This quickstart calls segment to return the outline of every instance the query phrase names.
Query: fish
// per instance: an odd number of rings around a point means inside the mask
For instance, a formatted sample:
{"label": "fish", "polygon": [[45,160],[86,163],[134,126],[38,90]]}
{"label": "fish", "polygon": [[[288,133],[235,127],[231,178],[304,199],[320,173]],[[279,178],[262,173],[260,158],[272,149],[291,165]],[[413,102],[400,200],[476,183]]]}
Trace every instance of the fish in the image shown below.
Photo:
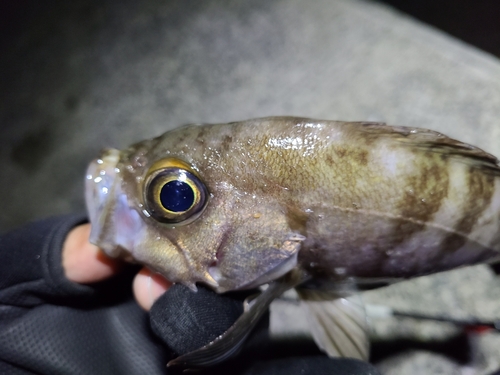
{"label": "fish", "polygon": [[173,360],[169,365],[208,366],[224,360],[236,352],[271,302],[287,290],[295,288],[309,314],[313,338],[328,355],[368,359],[369,345],[367,323],[362,304],[349,296],[352,292],[473,264],[497,261],[500,253],[500,167],[496,157],[480,149],[431,130],[369,122],[345,122],[292,117],[269,117],[222,124],[193,124],[180,127],[155,138],[139,142],[123,150],[107,149],[89,165],[86,177],[86,202],[92,229],[90,240],[110,256],[141,263],[175,283],[182,283],[196,292],[196,284],[204,284],[218,293],[268,286],[256,297],[246,302],[243,314],[228,331],[206,346]]}

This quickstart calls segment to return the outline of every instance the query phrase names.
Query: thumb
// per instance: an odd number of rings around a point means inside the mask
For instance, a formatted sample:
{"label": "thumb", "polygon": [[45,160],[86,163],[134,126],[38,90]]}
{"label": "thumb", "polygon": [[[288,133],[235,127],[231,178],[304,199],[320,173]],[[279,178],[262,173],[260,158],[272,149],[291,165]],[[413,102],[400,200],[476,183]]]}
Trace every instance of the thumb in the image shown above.
{"label": "thumb", "polygon": [[183,285],[175,284],[154,303],[150,311],[151,326],[156,335],[171,349],[176,353],[180,355],[193,351],[209,343],[226,331],[238,318],[243,312],[243,301],[246,295],[236,294],[220,295],[202,286],[198,286],[198,290],[194,292]]}

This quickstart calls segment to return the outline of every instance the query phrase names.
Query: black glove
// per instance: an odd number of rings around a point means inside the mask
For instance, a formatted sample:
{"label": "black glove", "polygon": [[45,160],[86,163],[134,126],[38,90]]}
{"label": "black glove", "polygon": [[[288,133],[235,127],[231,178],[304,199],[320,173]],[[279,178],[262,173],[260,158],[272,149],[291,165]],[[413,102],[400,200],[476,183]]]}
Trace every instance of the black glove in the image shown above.
{"label": "black glove", "polygon": [[[153,330],[169,348],[179,355],[190,352],[207,344],[226,331],[243,312],[243,300],[253,292],[241,293],[231,293],[220,295],[204,287],[198,287],[198,291],[194,292],[184,286],[176,284],[166,293],[155,302],[150,312],[151,325]],[[218,374],[225,373],[250,375],[257,374],[282,375],[307,374],[316,375],[327,374],[374,375],[379,374],[378,370],[369,364],[355,359],[332,359],[320,354],[318,349],[306,345],[305,353],[297,355],[297,348],[291,351],[289,347],[284,350],[270,340],[267,333],[268,321],[268,315],[255,330],[240,353],[234,358],[214,367],[201,370],[200,374]],[[183,369],[172,369],[174,373]]]}
{"label": "black glove", "polygon": [[[173,356],[151,331],[148,314],[139,308],[132,295],[130,286],[136,270],[131,268],[104,282],[88,285],[75,284],[66,279],[62,268],[61,251],[65,238],[72,228],[86,221],[84,216],[67,216],[35,222],[17,230],[0,236],[0,374],[83,374],[118,374],[122,375],[145,374],[151,375],[173,374],[176,370],[167,369],[166,364]],[[232,294],[221,296],[202,288],[196,293],[177,285],[157,301],[151,313],[151,323],[161,338],[179,354],[202,346],[226,330],[241,313],[242,302],[246,295]],[[351,374],[377,374],[368,364],[347,360],[331,360],[325,357],[307,358],[282,358],[275,362],[268,362],[267,350],[272,344],[265,340],[267,331],[264,326],[249,339],[240,356],[217,367],[229,369],[217,373],[244,374],[278,374],[285,370],[290,375],[299,369],[305,369],[309,373],[320,374],[324,367],[343,375],[347,366],[354,366]],[[201,373],[215,373],[213,367]]]}
{"label": "black glove", "polygon": [[165,365],[169,357],[164,347],[150,330],[148,314],[139,307],[132,296],[131,286],[135,271],[133,267],[106,281],[91,285],[81,285],[66,280],[62,266],[61,253],[64,240],[72,228],[86,221],[86,217],[73,215],[39,221],[0,236],[0,374],[57,374],[86,375],[90,374],[157,375],[168,373]]}

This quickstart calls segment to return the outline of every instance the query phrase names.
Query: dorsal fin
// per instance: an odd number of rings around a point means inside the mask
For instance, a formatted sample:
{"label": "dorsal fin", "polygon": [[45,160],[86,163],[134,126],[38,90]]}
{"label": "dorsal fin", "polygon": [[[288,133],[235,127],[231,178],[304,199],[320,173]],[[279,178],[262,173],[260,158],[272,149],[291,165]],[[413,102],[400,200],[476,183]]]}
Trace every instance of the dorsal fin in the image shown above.
{"label": "dorsal fin", "polygon": [[442,154],[451,157],[458,159],[462,162],[496,175],[500,175],[500,170],[499,161],[494,155],[490,154],[479,148],[463,142],[456,140],[438,132],[426,129],[400,126],[390,126],[383,123],[375,123],[359,122],[361,132],[372,134],[378,137],[389,137],[408,146]]}

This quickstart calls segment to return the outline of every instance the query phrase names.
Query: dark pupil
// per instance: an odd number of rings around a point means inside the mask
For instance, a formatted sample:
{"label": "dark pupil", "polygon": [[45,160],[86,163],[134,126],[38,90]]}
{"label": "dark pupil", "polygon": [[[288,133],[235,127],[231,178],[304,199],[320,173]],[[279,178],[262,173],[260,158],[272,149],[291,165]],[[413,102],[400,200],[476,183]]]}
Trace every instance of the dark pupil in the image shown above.
{"label": "dark pupil", "polygon": [[176,180],[166,183],[162,188],[160,194],[160,200],[163,207],[170,211],[175,212],[182,212],[188,210],[193,204],[195,199],[193,190],[190,185],[181,181]]}

